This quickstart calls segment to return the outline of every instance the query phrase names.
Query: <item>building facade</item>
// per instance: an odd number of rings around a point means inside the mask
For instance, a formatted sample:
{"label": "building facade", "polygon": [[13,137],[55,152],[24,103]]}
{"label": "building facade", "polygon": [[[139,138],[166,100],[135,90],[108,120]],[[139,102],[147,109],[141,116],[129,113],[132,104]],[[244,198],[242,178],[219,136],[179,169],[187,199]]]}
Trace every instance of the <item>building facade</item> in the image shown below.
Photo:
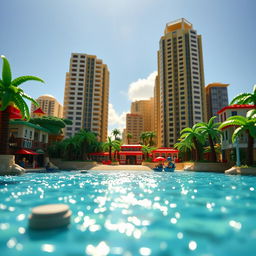
{"label": "building facade", "polygon": [[128,133],[132,135],[132,137],[133,138],[129,139],[129,144],[138,144],[140,141],[140,136],[143,131],[144,123],[143,116],[140,114],[133,114],[131,113],[126,115],[126,137]]}
{"label": "building facade", "polygon": [[156,145],[157,147],[161,147],[161,140],[162,136],[161,131],[161,116],[160,99],[160,91],[159,76],[157,75],[155,79],[154,92],[154,99],[153,97],[154,103],[154,112],[153,110],[154,119],[153,117],[154,123],[154,131],[156,134]]}
{"label": "building facade", "polygon": [[215,122],[219,122],[222,121],[218,119],[218,117],[217,112],[229,104],[228,99],[228,93],[227,88],[229,85],[230,84],[216,83],[210,83],[212,84],[208,84],[205,88],[206,92],[207,114],[207,119],[209,120],[211,117],[216,116]]}
{"label": "building facade", "polygon": [[[223,130],[222,141],[221,140],[222,159],[225,161],[232,161],[235,154],[235,150],[236,144],[232,142],[232,136],[234,131],[237,127],[233,126],[229,126]],[[250,105],[232,105],[230,106],[226,106],[220,110],[218,112],[219,120],[222,122],[226,121],[229,117],[234,116],[246,116],[247,112],[252,109],[255,109],[256,106]],[[241,152],[241,160],[246,158],[246,151],[248,140],[248,135],[244,133],[239,136],[239,142],[238,140],[240,150]],[[254,159],[256,159],[256,141],[254,141]]]}
{"label": "building facade", "polygon": [[70,64],[69,71],[66,75],[65,91],[64,96],[64,117],[73,121],[73,125],[68,125],[65,130],[65,136],[69,137],[73,135],[81,129],[85,129],[97,133],[100,141],[106,141],[107,137],[108,119],[109,82],[109,71],[107,65],[103,63],[103,61],[99,59],[94,55],[83,54],[79,53],[72,53],[70,60]]}
{"label": "building facade", "polygon": [[142,115],[143,119],[143,132],[152,131],[154,131],[154,125],[153,127],[154,121],[154,117],[153,113],[154,109],[154,100],[155,99],[151,98],[148,100],[141,100],[133,102],[132,101],[131,108],[131,114],[138,114]]}
{"label": "building facade", "polygon": [[158,71],[160,103],[161,142],[161,146],[168,147],[173,146],[178,140],[181,130],[186,127],[192,127],[195,123],[207,120],[206,119],[206,104],[204,84],[204,74],[201,35],[198,35],[192,24],[183,18],[167,24],[163,35],[160,40],[158,55]]}
{"label": "building facade", "polygon": [[[49,95],[43,95],[39,97],[35,100],[39,103],[40,107],[47,117],[48,116],[53,116],[61,118],[63,117],[63,105],[58,102],[53,96]],[[33,104],[31,104],[31,117],[33,118],[38,116],[34,113],[36,111],[38,107]]]}

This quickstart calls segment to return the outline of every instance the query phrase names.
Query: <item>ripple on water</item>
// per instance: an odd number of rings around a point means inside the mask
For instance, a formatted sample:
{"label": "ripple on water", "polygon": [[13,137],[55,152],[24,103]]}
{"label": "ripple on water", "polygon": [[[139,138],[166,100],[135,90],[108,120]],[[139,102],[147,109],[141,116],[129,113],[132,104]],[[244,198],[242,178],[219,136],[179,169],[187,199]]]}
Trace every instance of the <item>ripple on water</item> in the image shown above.
{"label": "ripple on water", "polygon": [[[203,173],[183,173],[113,172],[96,172],[90,171],[86,175],[75,172],[64,172],[49,174],[29,174],[19,177],[2,177],[0,181],[0,246],[1,254],[14,256],[22,254],[29,255],[37,250],[39,256],[48,254],[55,255],[171,255],[242,255],[254,255],[256,238],[256,230],[254,225],[256,213],[255,186],[255,177],[232,177],[221,174]],[[31,208],[39,204],[58,203],[67,203],[73,212],[72,225],[67,229],[39,232],[27,230],[27,221]],[[241,248],[239,241],[244,241]]]}

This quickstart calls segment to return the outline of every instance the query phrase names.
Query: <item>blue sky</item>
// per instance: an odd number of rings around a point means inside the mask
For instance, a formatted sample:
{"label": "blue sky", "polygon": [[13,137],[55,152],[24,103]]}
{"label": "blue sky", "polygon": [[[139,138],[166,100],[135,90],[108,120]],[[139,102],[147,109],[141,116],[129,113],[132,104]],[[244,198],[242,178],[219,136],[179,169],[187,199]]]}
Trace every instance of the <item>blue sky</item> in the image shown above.
{"label": "blue sky", "polygon": [[192,23],[197,32],[202,35],[205,75],[205,83],[218,82],[229,83],[229,100],[240,92],[251,91],[255,80],[256,43],[255,22],[256,1],[252,0],[141,0],[8,0],[0,2],[1,17],[0,26],[1,36],[0,53],[6,56],[11,63],[14,76],[29,74],[36,75],[47,81],[45,85],[29,83],[23,87],[32,97],[37,97],[43,94],[50,94],[56,97],[59,101],[63,102],[65,74],[68,70],[71,51],[98,55],[108,66],[110,71],[110,85],[111,121],[110,128],[124,126],[124,113],[130,110],[130,103],[136,93],[133,89],[136,86],[145,85],[144,89],[145,97],[151,94],[153,77],[153,72],[157,70],[157,56],[158,44],[166,23],[183,17]]}

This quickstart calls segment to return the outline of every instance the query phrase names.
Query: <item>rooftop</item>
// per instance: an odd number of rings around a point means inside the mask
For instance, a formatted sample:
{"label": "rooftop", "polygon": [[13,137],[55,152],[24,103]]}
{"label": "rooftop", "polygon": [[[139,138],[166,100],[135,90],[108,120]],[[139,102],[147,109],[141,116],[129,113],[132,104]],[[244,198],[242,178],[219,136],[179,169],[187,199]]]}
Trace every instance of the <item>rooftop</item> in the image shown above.
{"label": "rooftop", "polygon": [[193,27],[192,23],[191,23],[184,18],[180,18],[182,19],[178,19],[174,21],[167,23],[165,29],[164,34],[166,34],[173,31],[180,29],[192,29]]}
{"label": "rooftop", "polygon": [[252,109],[256,108],[256,105],[241,105],[236,104],[232,105],[226,106],[217,112],[217,114],[221,114],[223,112],[228,109]]}

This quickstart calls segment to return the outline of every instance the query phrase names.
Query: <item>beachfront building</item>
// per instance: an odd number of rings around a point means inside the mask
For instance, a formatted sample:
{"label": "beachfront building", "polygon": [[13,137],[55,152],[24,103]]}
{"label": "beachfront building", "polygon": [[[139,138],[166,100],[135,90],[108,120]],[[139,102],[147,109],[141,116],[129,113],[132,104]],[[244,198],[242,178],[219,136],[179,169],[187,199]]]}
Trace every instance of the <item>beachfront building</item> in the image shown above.
{"label": "beachfront building", "polygon": [[69,72],[66,75],[64,102],[64,117],[73,121],[73,125],[67,125],[64,136],[69,137],[73,135],[81,129],[85,129],[97,133],[100,141],[106,141],[107,137],[108,119],[109,82],[109,73],[107,65],[103,63],[103,61],[99,59],[94,55],[91,55],[79,53],[72,53],[70,60]]}
{"label": "beachfront building", "polygon": [[139,114],[142,116],[143,120],[143,132],[152,131],[154,131],[154,117],[153,113],[154,109],[154,100],[155,99],[151,98],[147,100],[141,100],[132,102],[131,107],[131,114]]}
{"label": "beachfront building", "polygon": [[206,94],[207,114],[207,120],[214,116],[217,116],[217,117],[215,120],[215,122],[219,122],[222,121],[218,119],[218,118],[217,112],[229,104],[228,99],[228,92],[227,88],[229,85],[230,84],[216,83],[210,83],[212,84],[208,84],[205,88]]}
{"label": "beachfront building", "polygon": [[[138,144],[140,141],[140,136],[143,131],[144,125],[144,120],[142,115],[140,114],[135,114],[130,113],[126,114],[126,137],[128,133],[132,135],[132,138],[129,139],[129,144]],[[128,144],[127,138],[126,141]]]}
{"label": "beachfront building", "polygon": [[165,28],[164,34],[161,38],[159,43],[158,60],[158,80],[159,85],[157,93],[160,97],[160,122],[161,126],[160,130],[161,142],[161,146],[166,147],[172,147],[178,140],[180,136],[180,132],[183,128],[190,127],[199,122],[206,121],[206,105],[204,83],[204,73],[201,35],[198,35],[192,24],[183,18],[178,20],[168,23]]}
{"label": "beachfront building", "polygon": [[139,144],[136,144],[132,145],[122,145],[119,154],[119,163],[121,164],[136,165],[138,164],[139,166],[142,162],[143,158],[142,146]]}
{"label": "beachfront building", "polygon": [[[221,143],[222,157],[223,161],[228,161],[233,160],[235,153],[236,143],[232,143],[232,136],[234,131],[237,127],[233,126],[229,126],[223,130],[222,140]],[[250,105],[229,105],[231,106],[226,106],[220,110],[218,112],[219,119],[222,123],[223,122],[228,118],[232,116],[246,116],[247,112],[252,109],[256,109],[256,106]],[[241,153],[241,157],[242,159],[246,159],[246,152],[248,139],[247,134],[242,134],[239,138],[238,142],[239,144],[239,148]],[[254,141],[254,159],[256,159],[256,141]]]}
{"label": "beachfront building", "polygon": [[15,162],[18,163],[23,159],[25,159],[25,167],[30,168],[43,167],[44,163],[45,153],[47,149],[49,132],[48,130],[38,125],[33,124],[29,122],[20,120],[10,120],[10,135],[9,139],[10,153],[15,155]]}
{"label": "beachfront building", "polygon": [[[35,100],[39,103],[40,107],[40,111],[43,111],[40,113],[45,113],[42,115],[49,116],[53,116],[61,118],[63,117],[63,105],[58,102],[52,95],[43,95],[39,97]],[[40,116],[40,114],[38,110],[38,107],[33,104],[31,104],[31,116],[32,118]]]}

